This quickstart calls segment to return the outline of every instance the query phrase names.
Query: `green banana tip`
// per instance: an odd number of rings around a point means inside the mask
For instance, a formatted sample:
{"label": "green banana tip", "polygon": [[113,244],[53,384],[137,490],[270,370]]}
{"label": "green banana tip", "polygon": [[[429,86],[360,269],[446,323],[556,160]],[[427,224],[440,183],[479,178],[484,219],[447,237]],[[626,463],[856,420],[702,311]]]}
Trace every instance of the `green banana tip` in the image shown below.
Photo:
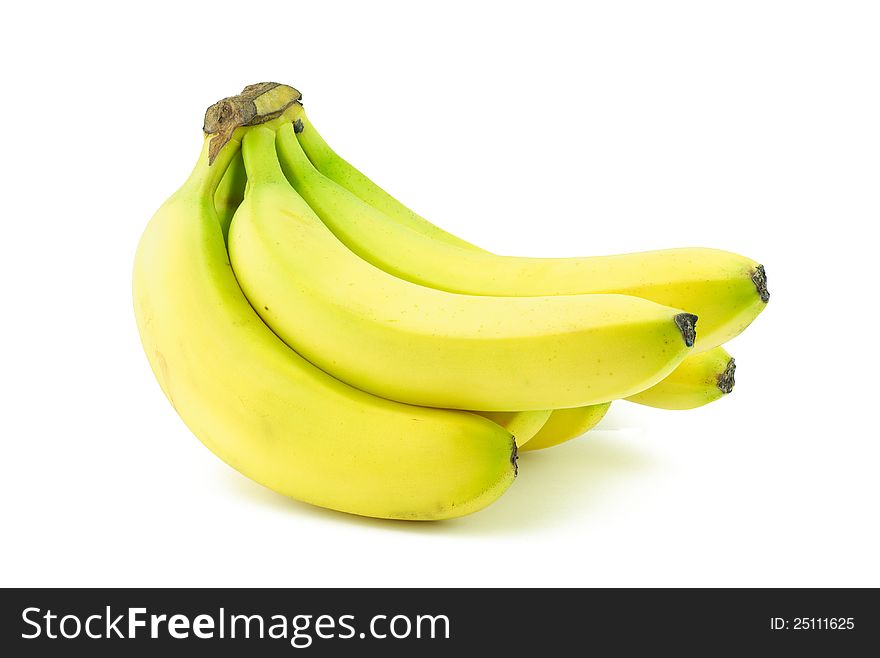
{"label": "green banana tip", "polygon": [[735,373],[736,367],[734,358],[730,358],[724,371],[718,375],[717,381],[717,385],[723,394],[728,394],[733,390],[735,383]]}
{"label": "green banana tip", "polygon": [[695,326],[698,319],[698,316],[688,313],[679,313],[674,317],[674,321],[679,329],[687,347],[693,347],[696,337],[696,330]]}
{"label": "green banana tip", "polygon": [[758,265],[752,273],[751,278],[761,299],[765,304],[769,302],[770,294],[767,285],[767,278],[766,271],[763,265]]}
{"label": "green banana tip", "polygon": [[518,451],[516,439],[514,436],[512,439],[512,443],[511,462],[514,468],[514,477],[518,477]]}

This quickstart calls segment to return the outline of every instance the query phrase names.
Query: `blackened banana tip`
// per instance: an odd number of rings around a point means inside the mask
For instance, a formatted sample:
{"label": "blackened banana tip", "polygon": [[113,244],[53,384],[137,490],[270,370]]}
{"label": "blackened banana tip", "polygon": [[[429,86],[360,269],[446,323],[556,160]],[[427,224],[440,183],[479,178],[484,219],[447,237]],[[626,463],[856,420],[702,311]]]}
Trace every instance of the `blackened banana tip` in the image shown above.
{"label": "blackened banana tip", "polygon": [[735,373],[736,367],[734,358],[731,357],[723,373],[718,374],[717,385],[723,394],[729,394],[733,389],[735,385]]}
{"label": "blackened banana tip", "polygon": [[755,286],[763,303],[769,303],[770,294],[767,285],[767,277],[765,269],[763,265],[758,265],[752,273],[751,279]]}
{"label": "blackened banana tip", "polygon": [[674,320],[681,333],[686,345],[689,347],[693,347],[696,337],[696,331],[695,326],[698,319],[696,315],[688,313],[679,313],[674,318]]}
{"label": "blackened banana tip", "polygon": [[514,467],[514,477],[518,476],[518,451],[516,439],[514,436],[512,442],[511,462]]}

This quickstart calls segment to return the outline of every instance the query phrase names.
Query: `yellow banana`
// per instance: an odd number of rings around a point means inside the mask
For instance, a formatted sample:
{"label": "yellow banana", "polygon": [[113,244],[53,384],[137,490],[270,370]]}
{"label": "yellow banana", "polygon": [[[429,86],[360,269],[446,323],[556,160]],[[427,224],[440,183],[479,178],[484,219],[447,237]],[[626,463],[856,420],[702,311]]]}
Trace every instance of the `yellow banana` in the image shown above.
{"label": "yellow banana", "polygon": [[605,403],[575,408],[555,410],[542,428],[522,447],[522,451],[531,451],[551,447],[578,437],[594,427],[605,415],[611,403]]}
{"label": "yellow banana", "polygon": [[515,437],[518,449],[526,444],[542,429],[551,415],[552,410],[542,410],[540,411],[508,412],[489,411],[475,412],[495,422],[506,429]]}
{"label": "yellow banana", "polygon": [[398,278],[361,259],[339,242],[286,180],[277,159],[274,131],[258,126],[248,130],[242,141],[249,188],[229,227],[229,253],[236,277],[255,310],[285,342],[320,368],[361,389],[394,400],[427,406],[493,411],[550,409],[585,405],[631,395],[657,383],[679,364],[693,344],[696,316],[639,298],[621,295],[577,295],[546,297],[503,297],[460,295],[421,286]]}
{"label": "yellow banana", "polygon": [[163,391],[194,434],[223,460],[247,476],[280,493],[316,505],[361,515],[400,519],[440,519],[464,515],[490,504],[508,488],[515,476],[516,445],[509,432],[485,418],[465,412],[414,407],[379,398],[352,388],[318,369],[284,344],[258,317],[239,288],[231,268],[213,200],[221,175],[235,155],[242,129],[238,130],[209,167],[209,138],[189,179],[157,212],[146,229],[136,253],[133,280],[135,314],[146,354]]}
{"label": "yellow banana", "polygon": [[691,356],[662,381],[650,388],[626,399],[630,401],[658,408],[680,410],[697,408],[715,400],[731,392],[734,386],[735,361],[721,346],[707,352]]}
{"label": "yellow banana", "polygon": [[670,307],[684,309],[700,317],[700,331],[693,351],[705,351],[726,342],[744,330],[764,308],[769,299],[764,268],[755,261],[733,253],[713,249],[689,248],[584,258],[531,258],[499,256],[483,251],[434,226],[392,198],[329,148],[309,121],[301,105],[291,109],[291,117],[296,117],[297,136],[283,128],[279,133],[279,151],[284,171],[294,187],[342,242],[362,258],[399,277],[436,289],[475,295],[534,296],[588,293],[618,293],[639,296]]}

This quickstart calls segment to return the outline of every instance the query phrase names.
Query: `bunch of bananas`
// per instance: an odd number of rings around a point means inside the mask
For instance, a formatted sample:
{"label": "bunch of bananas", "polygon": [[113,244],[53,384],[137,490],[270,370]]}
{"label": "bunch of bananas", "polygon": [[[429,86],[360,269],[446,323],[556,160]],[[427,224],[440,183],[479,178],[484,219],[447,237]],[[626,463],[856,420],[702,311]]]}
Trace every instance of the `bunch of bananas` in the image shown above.
{"label": "bunch of bananas", "polygon": [[299,92],[289,86],[262,82],[207,109],[204,148],[189,179],[154,215],[139,244],[134,269],[135,314],[145,351],[162,389],[183,420],[208,448],[240,472],[276,491],[308,503],[360,515],[399,519],[440,519],[464,515],[490,504],[508,488],[517,473],[517,451],[549,447],[583,434],[601,419],[612,401],[622,399],[666,409],[691,409],[719,398],[733,387],[734,361],[721,345],[745,329],[769,301],[764,268],[750,259],[723,251],[691,248],[599,257],[546,259],[498,256],[441,230],[395,200],[337,154],[322,139],[305,114]]}

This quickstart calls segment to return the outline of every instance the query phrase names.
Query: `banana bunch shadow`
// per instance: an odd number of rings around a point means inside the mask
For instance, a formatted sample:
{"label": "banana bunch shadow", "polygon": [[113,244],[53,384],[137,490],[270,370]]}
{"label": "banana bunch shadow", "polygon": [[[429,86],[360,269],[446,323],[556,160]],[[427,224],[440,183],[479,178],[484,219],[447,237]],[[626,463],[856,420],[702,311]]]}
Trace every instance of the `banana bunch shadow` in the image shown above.
{"label": "banana bunch shadow", "polygon": [[[215,454],[242,474],[273,491],[317,507],[372,518],[414,521],[460,518],[494,503],[514,483],[522,455],[559,446],[594,429],[617,400],[668,410],[694,409],[720,399],[734,388],[735,361],[722,345],[746,329],[769,301],[765,267],[742,255],[711,248],[687,248],[583,258],[533,258],[496,255],[446,232],[400,203],[330,148],[307,117],[298,90],[275,83],[259,83],[211,106],[205,114],[203,150],[188,181],[153,215],[137,248],[133,281],[135,315],[144,350],[163,392],[191,431]],[[436,526],[462,532],[541,525],[565,508],[548,493],[566,485],[594,492],[609,473],[641,462],[608,439],[521,459],[529,480],[512,489],[510,505],[494,506],[474,520]]]}

